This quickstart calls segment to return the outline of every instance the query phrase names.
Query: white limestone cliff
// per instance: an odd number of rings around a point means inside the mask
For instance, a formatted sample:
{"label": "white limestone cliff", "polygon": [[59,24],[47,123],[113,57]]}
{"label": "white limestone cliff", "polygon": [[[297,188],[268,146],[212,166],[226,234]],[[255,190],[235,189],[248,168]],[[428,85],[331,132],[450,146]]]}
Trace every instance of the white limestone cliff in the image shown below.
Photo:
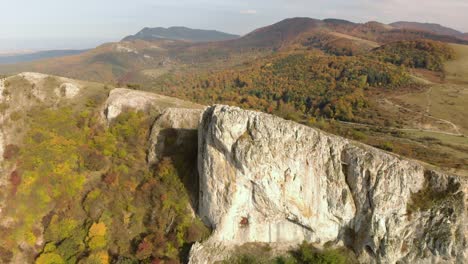
{"label": "white limestone cliff", "polygon": [[164,109],[172,107],[187,108],[201,108],[203,106],[186,101],[153,93],[122,88],[117,88],[110,91],[110,93],[103,107],[102,116],[108,122],[115,118],[127,108],[139,111],[149,111],[153,110],[159,113],[163,111]]}
{"label": "white limestone cliff", "polygon": [[59,87],[55,89],[55,94],[59,97],[64,97],[68,99],[70,99],[78,95],[81,89],[78,85],[71,83],[63,83]]}
{"label": "white limestone cliff", "polygon": [[167,150],[166,147],[166,141],[171,137],[172,144],[168,147],[172,148],[176,147],[180,147],[184,145],[184,143],[192,144],[196,144],[197,132],[201,116],[203,112],[203,109],[173,108],[168,108],[162,112],[162,113],[153,124],[150,137],[150,145],[148,153],[148,163],[151,165],[157,163]]}
{"label": "white limestone cliff", "polygon": [[[466,200],[467,183],[465,179],[431,170],[419,163],[352,141],[270,115],[226,106],[214,106],[205,110],[199,129],[199,163],[200,185],[199,216],[214,229],[208,241],[193,246],[190,263],[212,263],[229,255],[229,249],[247,242],[258,242],[298,244],[304,240],[319,245],[327,244],[343,245],[353,249],[361,262],[392,263],[400,262],[431,263],[464,263],[467,259]],[[422,210],[409,210],[417,192],[431,194],[423,199],[435,199],[430,208]]]}

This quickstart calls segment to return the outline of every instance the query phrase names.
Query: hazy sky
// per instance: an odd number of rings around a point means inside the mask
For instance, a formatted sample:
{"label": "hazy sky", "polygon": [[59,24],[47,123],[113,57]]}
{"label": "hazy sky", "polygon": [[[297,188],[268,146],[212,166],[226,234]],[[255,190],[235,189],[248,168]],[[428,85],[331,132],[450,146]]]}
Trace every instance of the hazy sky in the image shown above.
{"label": "hazy sky", "polygon": [[169,26],[186,26],[194,28],[215,29],[231,33],[244,34],[256,28],[274,23],[288,17],[303,16],[322,19],[331,17],[346,19],[356,22],[375,20],[386,23],[402,20],[439,23],[468,33],[468,0],[257,0],[253,1],[241,0],[173,0],[169,1],[155,0],[0,0],[2,11],[0,17],[0,52],[12,50],[37,49],[89,48],[107,41],[116,41],[127,35],[135,33],[144,27]]}

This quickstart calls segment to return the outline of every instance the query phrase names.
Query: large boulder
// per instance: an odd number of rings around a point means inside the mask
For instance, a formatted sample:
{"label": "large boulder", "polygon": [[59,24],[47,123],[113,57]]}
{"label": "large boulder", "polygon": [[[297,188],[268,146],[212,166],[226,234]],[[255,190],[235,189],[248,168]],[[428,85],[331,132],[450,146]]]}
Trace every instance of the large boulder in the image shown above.
{"label": "large boulder", "polygon": [[393,263],[400,261],[463,263],[467,259],[466,232],[466,180],[430,169],[420,163],[289,121],[266,114],[225,106],[212,106],[205,111],[199,129],[199,168],[200,180],[199,215],[213,230],[212,236],[202,244],[197,244],[192,248],[191,263],[212,263],[228,255],[229,249],[248,242],[265,242],[275,244],[298,244],[304,240],[319,245],[329,244],[349,247],[357,254],[361,262]]}

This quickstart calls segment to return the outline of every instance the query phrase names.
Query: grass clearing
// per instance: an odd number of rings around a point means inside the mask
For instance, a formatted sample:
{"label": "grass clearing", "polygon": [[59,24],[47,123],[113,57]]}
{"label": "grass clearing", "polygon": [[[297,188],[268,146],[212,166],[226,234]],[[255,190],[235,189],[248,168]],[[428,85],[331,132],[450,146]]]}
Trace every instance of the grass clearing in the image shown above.
{"label": "grass clearing", "polygon": [[444,130],[447,132],[455,132],[452,125],[444,120],[452,123],[458,127],[459,133],[468,134],[468,119],[466,116],[468,101],[468,45],[464,45],[450,44],[456,53],[456,58],[445,63],[446,76],[445,81],[439,83],[434,81],[427,75],[419,75],[418,78],[429,79],[433,84],[430,88],[422,92],[407,93],[394,96],[391,100],[417,112],[415,119],[415,125],[420,125],[425,126],[429,130]]}
{"label": "grass clearing", "polygon": [[447,76],[447,80],[458,83],[468,84],[468,45],[450,44],[450,45],[456,52],[457,56],[455,60],[452,60],[445,63],[445,69]]}
{"label": "grass clearing", "polygon": [[417,121],[428,126],[433,126],[433,130],[441,129],[451,133],[455,132],[453,126],[443,120],[449,121],[458,127],[461,134],[468,134],[468,120],[466,117],[466,107],[468,104],[468,87],[466,86],[450,83],[444,83],[442,84],[435,84],[424,92],[412,93],[396,96],[395,99],[403,104],[407,107],[421,112]]}

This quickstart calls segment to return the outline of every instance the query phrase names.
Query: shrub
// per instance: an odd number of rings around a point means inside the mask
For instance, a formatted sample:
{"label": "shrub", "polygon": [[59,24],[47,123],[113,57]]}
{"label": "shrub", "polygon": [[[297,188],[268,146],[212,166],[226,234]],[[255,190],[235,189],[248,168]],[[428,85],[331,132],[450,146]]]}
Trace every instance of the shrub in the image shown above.
{"label": "shrub", "polygon": [[294,254],[298,262],[306,264],[306,263],[323,264],[346,264],[346,257],[337,250],[335,249],[326,249],[322,251],[319,251],[303,241],[298,250]]}
{"label": "shrub", "polygon": [[3,154],[3,158],[6,160],[10,160],[16,158],[19,153],[20,150],[18,146],[13,144],[9,144],[7,145],[6,146]]}
{"label": "shrub", "polygon": [[367,135],[360,131],[354,130],[352,130],[351,135],[352,138],[356,140],[361,141],[367,139]]}
{"label": "shrub", "polygon": [[329,249],[319,250],[304,242],[299,247],[299,248],[293,251],[288,255],[276,257],[268,257],[261,254],[257,251],[253,254],[241,254],[232,256],[222,263],[229,264],[268,264],[272,263],[275,264],[339,264],[352,263],[356,262],[353,256],[347,253],[347,249]]}
{"label": "shrub", "polygon": [[393,151],[393,144],[390,142],[385,142],[381,144],[380,143],[379,148],[380,148],[386,151]]}
{"label": "shrub", "polygon": [[97,223],[93,223],[88,232],[88,241],[87,241],[89,249],[94,250],[104,248],[107,244],[107,237],[106,239],[107,233],[107,228],[104,222],[99,222]]}
{"label": "shrub", "polygon": [[36,264],[65,264],[65,262],[60,255],[53,253],[44,253],[46,254],[41,254],[36,260]]}
{"label": "shrub", "polygon": [[107,161],[105,157],[97,151],[89,148],[87,147],[83,147],[80,152],[82,157],[84,161],[84,165],[87,170],[94,171],[99,171],[105,168],[106,166]]}
{"label": "shrub", "polygon": [[223,264],[256,264],[265,263],[258,259],[257,257],[249,255],[239,255],[241,256],[236,256],[232,257],[227,260],[224,261]]}
{"label": "shrub", "polygon": [[450,199],[451,195],[450,191],[437,191],[430,188],[428,183],[426,182],[423,188],[419,191],[411,194],[410,200],[407,205],[407,212],[410,214],[416,211],[425,211],[429,210],[441,202],[447,199]]}
{"label": "shrub", "polygon": [[10,183],[14,186],[18,186],[21,182],[21,176],[17,170],[14,170],[10,175]]}

